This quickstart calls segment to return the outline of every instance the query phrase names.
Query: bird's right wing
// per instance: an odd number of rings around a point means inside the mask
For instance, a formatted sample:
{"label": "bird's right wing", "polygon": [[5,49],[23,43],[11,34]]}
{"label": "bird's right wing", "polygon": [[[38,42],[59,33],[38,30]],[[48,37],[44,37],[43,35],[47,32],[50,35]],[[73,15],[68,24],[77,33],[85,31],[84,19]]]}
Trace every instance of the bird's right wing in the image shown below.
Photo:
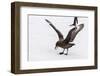
{"label": "bird's right wing", "polygon": [[74,31],[73,32],[71,36],[70,42],[72,42],[75,38],[78,33],[83,29],[84,25],[85,24],[81,24],[77,26],[79,27]]}
{"label": "bird's right wing", "polygon": [[76,29],[76,27],[73,28],[69,31],[67,36],[64,41],[66,44],[70,42],[71,37],[73,33]]}
{"label": "bird's right wing", "polygon": [[62,33],[57,29],[56,28],[49,20],[45,19],[46,23],[47,21],[51,27],[55,30],[58,35],[59,39],[60,40],[64,39]]}
{"label": "bird's right wing", "polygon": [[69,32],[67,36],[64,41],[66,43],[72,42],[75,38],[78,33],[78,32],[82,30],[84,26],[84,24],[80,24],[79,26],[78,24],[78,28],[76,27],[72,28]]}

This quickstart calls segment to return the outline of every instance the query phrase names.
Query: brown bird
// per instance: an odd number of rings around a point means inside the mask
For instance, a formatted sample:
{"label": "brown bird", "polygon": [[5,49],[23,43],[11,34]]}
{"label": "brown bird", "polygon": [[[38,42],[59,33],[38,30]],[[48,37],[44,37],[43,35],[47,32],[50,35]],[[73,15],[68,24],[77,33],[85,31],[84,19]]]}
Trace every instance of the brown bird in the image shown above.
{"label": "brown bird", "polygon": [[61,32],[48,20],[46,18],[45,21],[49,23],[49,24],[56,32],[58,34],[59,40],[56,42],[55,49],[58,47],[60,47],[64,49],[63,52],[58,53],[61,55],[62,54],[64,54],[65,48],[66,50],[67,48],[67,53],[65,53],[65,55],[68,55],[68,49],[75,45],[75,44],[71,42],[75,39],[75,38],[77,34],[81,29],[82,31],[82,29],[84,26],[84,24],[79,24],[76,28],[76,26],[70,30],[66,38],[64,40],[64,38]]}

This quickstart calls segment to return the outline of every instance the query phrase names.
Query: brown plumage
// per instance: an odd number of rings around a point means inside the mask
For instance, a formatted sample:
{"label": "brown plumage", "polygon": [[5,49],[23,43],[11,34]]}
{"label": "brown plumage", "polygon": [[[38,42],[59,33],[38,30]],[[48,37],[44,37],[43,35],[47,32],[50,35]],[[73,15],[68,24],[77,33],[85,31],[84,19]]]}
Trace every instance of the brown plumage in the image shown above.
{"label": "brown plumage", "polygon": [[76,26],[70,30],[66,38],[64,40],[62,33],[57,29],[56,28],[49,20],[45,19],[46,21],[47,22],[48,22],[51,27],[55,30],[58,36],[59,40],[56,42],[55,49],[58,47],[60,47],[64,49],[63,52],[58,53],[60,54],[64,54],[65,49],[67,49],[67,53],[65,53],[66,56],[68,53],[68,49],[75,45],[74,43],[71,43],[75,38],[77,34],[84,26],[84,24],[81,24],[76,27]]}

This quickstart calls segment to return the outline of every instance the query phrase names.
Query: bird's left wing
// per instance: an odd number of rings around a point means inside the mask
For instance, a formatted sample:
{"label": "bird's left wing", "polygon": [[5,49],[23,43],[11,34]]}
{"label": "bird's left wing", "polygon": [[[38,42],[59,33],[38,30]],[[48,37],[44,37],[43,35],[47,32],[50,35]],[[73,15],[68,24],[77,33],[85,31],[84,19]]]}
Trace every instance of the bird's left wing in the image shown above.
{"label": "bird's left wing", "polygon": [[49,20],[45,19],[45,21],[49,23],[49,24],[56,32],[58,34],[59,40],[63,40],[64,39],[62,33],[52,24]]}

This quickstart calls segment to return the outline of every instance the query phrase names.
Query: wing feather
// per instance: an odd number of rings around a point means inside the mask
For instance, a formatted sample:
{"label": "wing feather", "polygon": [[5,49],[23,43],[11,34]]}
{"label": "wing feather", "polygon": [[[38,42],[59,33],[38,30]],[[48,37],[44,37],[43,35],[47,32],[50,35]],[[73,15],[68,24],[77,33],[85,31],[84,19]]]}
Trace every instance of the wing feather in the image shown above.
{"label": "wing feather", "polygon": [[49,20],[45,19],[46,23],[47,21],[51,27],[55,30],[58,35],[59,39],[60,40],[64,39],[62,33],[52,24]]}
{"label": "wing feather", "polygon": [[78,33],[78,32],[82,30],[84,26],[84,24],[81,24],[77,26],[80,28],[75,27],[69,31],[68,35],[67,36],[64,41],[66,43],[72,42],[75,38]]}

